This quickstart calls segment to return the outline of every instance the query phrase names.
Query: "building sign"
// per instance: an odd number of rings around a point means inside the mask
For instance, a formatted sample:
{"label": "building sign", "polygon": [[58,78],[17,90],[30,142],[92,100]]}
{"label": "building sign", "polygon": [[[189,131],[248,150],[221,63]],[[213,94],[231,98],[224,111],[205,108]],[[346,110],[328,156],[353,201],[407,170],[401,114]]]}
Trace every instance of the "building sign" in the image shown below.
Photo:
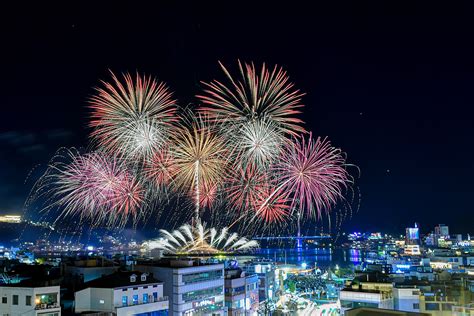
{"label": "building sign", "polygon": [[193,308],[200,308],[205,306],[212,305],[215,303],[215,299],[214,298],[210,298],[197,302],[193,302]]}

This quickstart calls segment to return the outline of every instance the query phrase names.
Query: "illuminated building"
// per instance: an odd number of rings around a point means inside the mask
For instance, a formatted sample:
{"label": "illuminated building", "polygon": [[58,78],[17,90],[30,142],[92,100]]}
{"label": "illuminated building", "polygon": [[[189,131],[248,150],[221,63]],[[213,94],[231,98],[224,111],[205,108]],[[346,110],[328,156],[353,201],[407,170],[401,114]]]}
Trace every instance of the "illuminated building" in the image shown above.
{"label": "illuminated building", "polygon": [[446,247],[450,247],[444,241],[449,239],[449,228],[448,226],[443,224],[438,224],[440,225],[435,226],[435,228],[433,236],[434,245],[437,246]]}
{"label": "illuminated building", "polygon": [[245,266],[245,271],[250,274],[256,274],[259,279],[259,301],[262,302],[266,300],[270,301],[274,300],[275,293],[277,289],[276,284],[276,276],[274,264],[271,262],[251,262]]}
{"label": "illuminated building", "polygon": [[383,275],[376,272],[366,273],[358,274],[349,286],[347,286],[339,292],[339,297],[342,311],[345,311],[349,309],[360,307],[365,307],[389,309],[393,309],[394,304],[393,297],[393,283]]}
{"label": "illuminated building", "polygon": [[438,247],[442,248],[446,248],[450,249],[451,248],[453,244],[452,240],[450,240],[445,237],[441,237],[437,239],[437,243]]}
{"label": "illuminated building", "polygon": [[5,216],[0,216],[0,222],[9,223],[21,223],[22,219],[20,215],[3,215]]}
{"label": "illuminated building", "polygon": [[170,310],[169,315],[175,316],[208,315],[226,315],[227,309],[224,303],[224,264],[215,264],[203,263],[197,260],[187,259],[181,259],[179,260],[163,260],[136,266],[141,270],[151,273],[164,282],[164,295],[169,297]]}
{"label": "illuminated building", "polygon": [[404,250],[404,254],[408,256],[417,256],[421,255],[420,245],[405,245]]}
{"label": "illuminated building", "polygon": [[423,291],[420,296],[420,312],[425,312],[429,313],[433,316],[450,316],[455,315],[454,311],[456,306],[464,306],[472,302],[472,293],[453,284],[446,285],[444,282],[443,284],[437,285],[431,284],[431,291]]}
{"label": "illuminated building", "polygon": [[259,303],[258,276],[256,275],[248,275],[239,268],[225,269],[225,303],[228,308],[228,316],[253,315],[257,315]]}
{"label": "illuminated building", "polygon": [[83,289],[75,293],[75,313],[86,313],[107,314],[121,316],[130,315],[149,316],[147,315],[160,316],[168,316],[169,303],[167,298],[163,296],[163,283],[155,279],[150,275],[136,271],[128,271],[126,272],[119,272],[88,282],[84,283]]}
{"label": "illuminated building", "polygon": [[407,245],[419,245],[420,243],[420,239],[419,228],[417,224],[418,223],[415,223],[414,227],[412,227],[406,228],[405,243]]}
{"label": "illuminated building", "polygon": [[437,235],[439,237],[444,237],[449,238],[449,228],[448,226],[443,224],[439,224],[439,225],[435,227],[435,235]]}

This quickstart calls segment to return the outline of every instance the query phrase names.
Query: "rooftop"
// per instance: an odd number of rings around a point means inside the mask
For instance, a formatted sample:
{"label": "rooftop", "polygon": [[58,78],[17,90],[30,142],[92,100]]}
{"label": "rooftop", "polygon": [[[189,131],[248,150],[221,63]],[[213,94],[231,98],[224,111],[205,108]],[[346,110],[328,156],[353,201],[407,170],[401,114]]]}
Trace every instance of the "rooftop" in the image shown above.
{"label": "rooftop", "polygon": [[369,289],[356,288],[344,288],[340,291],[349,292],[356,292],[369,293],[380,294],[385,291],[381,290]]}
{"label": "rooftop", "polygon": [[33,288],[44,287],[55,286],[59,286],[61,281],[59,278],[47,276],[35,276],[28,278],[14,280],[16,279],[12,278],[12,283],[0,283],[0,287],[16,287]]}
{"label": "rooftop", "polygon": [[[138,285],[155,284],[161,284],[162,282],[154,278],[153,274],[149,274],[138,271],[119,271],[112,274],[87,282],[83,284],[82,289],[89,288],[114,288],[129,287]],[[147,276],[143,281],[141,277],[143,275]],[[133,280],[132,276],[136,276]]]}
{"label": "rooftop", "polygon": [[158,267],[181,268],[193,267],[204,266],[208,266],[222,264],[218,263],[203,261],[198,259],[190,258],[163,258],[158,260],[153,260],[139,261],[138,264],[141,265],[154,266]]}
{"label": "rooftop", "polygon": [[241,278],[246,276],[245,272],[240,268],[228,268],[224,270],[225,279],[234,279]]}

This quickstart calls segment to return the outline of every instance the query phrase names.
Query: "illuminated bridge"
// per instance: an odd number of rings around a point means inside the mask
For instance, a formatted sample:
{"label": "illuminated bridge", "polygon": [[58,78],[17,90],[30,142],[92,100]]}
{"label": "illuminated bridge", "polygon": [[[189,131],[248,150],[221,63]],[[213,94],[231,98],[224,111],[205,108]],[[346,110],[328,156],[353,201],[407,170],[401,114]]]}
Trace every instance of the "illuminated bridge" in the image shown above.
{"label": "illuminated bridge", "polygon": [[316,236],[299,236],[301,237],[295,236],[266,236],[254,237],[251,239],[258,240],[290,240],[299,239],[303,240],[324,239],[329,239],[332,237],[329,235],[318,235]]}
{"label": "illuminated bridge", "polygon": [[293,242],[296,242],[296,248],[302,248],[304,243],[309,244],[317,245],[321,242],[328,242],[332,239],[330,235],[317,235],[315,236],[262,236],[251,238],[257,241],[262,245],[262,243],[267,245],[274,244],[290,243],[294,245]]}

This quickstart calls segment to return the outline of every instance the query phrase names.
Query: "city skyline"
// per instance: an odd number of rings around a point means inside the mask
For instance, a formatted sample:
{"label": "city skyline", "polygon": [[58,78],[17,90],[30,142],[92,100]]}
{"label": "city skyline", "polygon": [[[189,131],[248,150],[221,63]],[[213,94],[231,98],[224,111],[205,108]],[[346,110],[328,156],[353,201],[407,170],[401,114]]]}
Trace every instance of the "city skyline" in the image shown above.
{"label": "city skyline", "polygon": [[[317,135],[326,136],[347,153],[348,161],[361,169],[360,179],[356,173],[356,189],[362,193],[360,210],[344,223],[343,230],[402,230],[412,222],[420,222],[422,229],[446,222],[455,231],[469,233],[472,225],[464,218],[470,214],[470,193],[472,189],[472,125],[469,90],[472,46],[462,40],[473,28],[462,8],[452,8],[444,13],[438,8],[401,8],[392,16],[389,7],[352,8],[347,11],[337,11],[335,7],[321,7],[314,22],[310,18],[314,12],[300,8],[284,12],[277,8],[256,7],[249,17],[255,17],[264,12],[287,18],[287,22],[275,25],[270,14],[245,26],[238,23],[240,9],[230,13],[222,7],[195,7],[179,8],[168,4],[159,8],[156,19],[143,19],[137,16],[118,24],[116,16],[125,16],[126,8],[115,8],[118,12],[103,15],[105,7],[92,12],[86,8],[64,15],[44,14],[49,18],[40,20],[28,13],[11,21],[10,30],[6,35],[8,46],[2,87],[6,87],[0,133],[1,157],[0,214],[12,213],[21,208],[31,186],[31,179],[24,183],[30,171],[38,164],[45,165],[59,146],[87,146],[86,137],[90,131],[82,123],[89,113],[85,104],[99,80],[108,78],[108,68],[118,73],[127,71],[151,74],[171,84],[182,104],[190,103],[201,87],[198,80],[210,80],[218,74],[217,60],[232,64],[238,60],[281,65],[289,72],[290,77],[306,95],[303,99],[306,127]],[[147,48],[136,51],[126,32],[132,33]],[[244,39],[239,34],[250,34],[254,28],[261,31]],[[436,25],[438,14],[445,18],[445,24]],[[227,20],[214,13],[227,12]],[[398,17],[404,17],[408,23],[401,24]],[[427,15],[421,15],[422,9],[428,9]],[[152,35],[158,39],[146,41]]]}

